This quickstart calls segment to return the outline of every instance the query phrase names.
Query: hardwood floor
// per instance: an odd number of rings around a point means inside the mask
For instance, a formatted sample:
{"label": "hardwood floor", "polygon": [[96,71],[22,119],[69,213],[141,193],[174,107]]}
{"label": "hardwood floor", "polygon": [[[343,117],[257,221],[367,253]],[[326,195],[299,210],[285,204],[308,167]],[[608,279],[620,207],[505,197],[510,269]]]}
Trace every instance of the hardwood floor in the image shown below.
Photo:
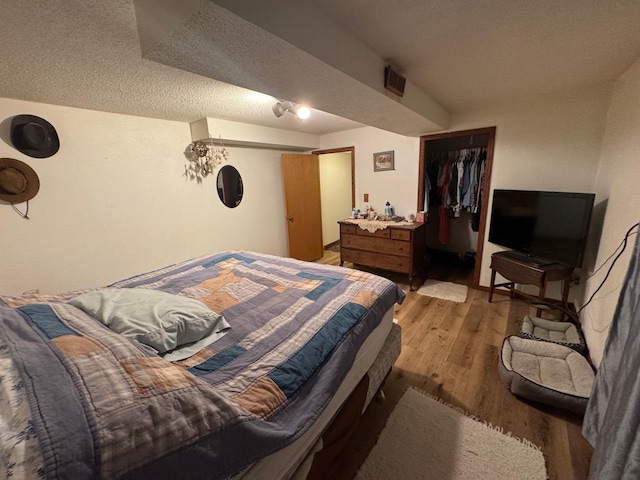
{"label": "hardwood floor", "polygon": [[[549,480],[586,479],[592,448],[581,435],[581,416],[558,409],[522,400],[510,394],[500,379],[497,372],[498,349],[505,336],[518,334],[524,314],[536,312],[521,300],[510,300],[508,296],[495,295],[492,304],[487,302],[488,292],[469,289],[467,301],[461,304],[427,297],[408,291],[408,277],[380,271],[373,271],[396,282],[408,293],[403,305],[395,305],[395,316],[402,328],[402,352],[384,385],[385,401],[375,400],[370,405],[347,448],[348,453],[336,479],[351,480],[373,446],[391,411],[409,385],[431,394],[517,436],[531,441],[542,449],[546,461]],[[429,272],[429,278],[465,284],[471,282],[471,273],[434,265]],[[326,252],[320,263],[339,265],[339,253]],[[345,267],[354,267],[346,262]],[[416,279],[414,289],[419,285]]]}

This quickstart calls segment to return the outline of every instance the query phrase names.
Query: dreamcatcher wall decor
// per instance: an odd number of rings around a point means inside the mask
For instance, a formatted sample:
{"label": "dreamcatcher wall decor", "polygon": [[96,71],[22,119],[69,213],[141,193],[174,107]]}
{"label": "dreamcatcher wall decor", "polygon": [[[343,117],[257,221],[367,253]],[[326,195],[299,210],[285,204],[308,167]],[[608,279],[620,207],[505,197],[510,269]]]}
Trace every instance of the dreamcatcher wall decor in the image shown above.
{"label": "dreamcatcher wall decor", "polygon": [[187,147],[184,153],[187,160],[187,164],[185,164],[185,169],[184,176],[199,183],[206,177],[214,172],[221,164],[229,158],[229,152],[219,140],[218,144],[213,144],[213,139],[206,141],[201,140],[190,143]]}

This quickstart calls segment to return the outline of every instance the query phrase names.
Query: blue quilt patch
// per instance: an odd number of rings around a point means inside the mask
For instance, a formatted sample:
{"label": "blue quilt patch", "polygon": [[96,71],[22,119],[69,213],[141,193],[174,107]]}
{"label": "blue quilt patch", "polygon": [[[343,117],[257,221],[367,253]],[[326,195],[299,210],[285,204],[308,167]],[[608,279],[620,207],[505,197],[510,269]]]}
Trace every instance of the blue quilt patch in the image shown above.
{"label": "blue quilt patch", "polygon": [[204,375],[218,369],[237,358],[247,351],[245,348],[235,345],[228,348],[211,357],[204,362],[188,369],[189,372],[197,376]]}
{"label": "blue quilt patch", "polygon": [[364,314],[367,310],[362,305],[354,303],[348,303],[341,308],[301,349],[296,352],[286,361],[272,370],[268,377],[273,380],[288,398],[289,398],[306,382],[328,357],[331,352],[351,328]]}
{"label": "blue quilt patch", "polygon": [[61,321],[49,305],[39,304],[31,304],[16,308],[23,316],[28,321],[39,328],[50,340],[61,336],[68,335],[83,336],[70,328]]}
{"label": "blue quilt patch", "polygon": [[240,254],[234,253],[230,253],[230,254],[218,256],[213,260],[209,262],[202,264],[203,268],[209,268],[227,260],[232,258],[245,263],[249,264],[254,263],[255,259],[244,256]]}
{"label": "blue quilt patch", "polygon": [[315,301],[322,295],[333,288],[336,285],[342,281],[342,279],[338,279],[325,276],[318,275],[305,272],[299,272],[298,276],[308,279],[321,281],[322,283],[305,295],[305,297]]}

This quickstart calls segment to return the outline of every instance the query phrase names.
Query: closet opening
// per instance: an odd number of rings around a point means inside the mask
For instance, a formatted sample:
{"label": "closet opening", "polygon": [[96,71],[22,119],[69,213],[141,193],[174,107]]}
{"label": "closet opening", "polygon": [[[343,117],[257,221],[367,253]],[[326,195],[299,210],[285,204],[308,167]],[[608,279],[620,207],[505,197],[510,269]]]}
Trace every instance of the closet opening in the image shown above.
{"label": "closet opening", "polygon": [[485,230],[489,202],[490,186],[496,126],[478,129],[421,136],[417,210],[425,212],[426,233],[425,238],[425,272],[428,278],[429,272],[446,271],[446,280],[466,284],[474,288],[479,288]]}

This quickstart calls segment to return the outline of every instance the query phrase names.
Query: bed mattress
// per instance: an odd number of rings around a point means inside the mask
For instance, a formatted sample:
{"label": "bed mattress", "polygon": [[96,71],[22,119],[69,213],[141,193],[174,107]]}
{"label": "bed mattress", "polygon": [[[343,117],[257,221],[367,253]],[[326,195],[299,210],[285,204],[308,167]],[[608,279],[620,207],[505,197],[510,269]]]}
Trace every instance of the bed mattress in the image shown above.
{"label": "bed mattress", "polygon": [[[160,357],[157,352],[112,330],[98,317],[73,305],[80,291],[49,298],[0,298],[0,329],[4,341],[4,366],[18,368],[20,375],[2,383],[3,436],[0,451],[8,474],[24,477],[115,478],[226,478],[243,473],[254,477],[279,478],[288,476],[331,420],[370,368],[391,328],[393,305],[402,301],[405,293],[387,279],[355,270],[309,263],[251,252],[230,251],[195,259],[126,279],[103,289],[153,290],[198,300],[213,312],[221,313],[232,327],[226,335],[187,360],[172,363]],[[34,438],[39,461],[28,466],[28,452],[34,453]],[[26,413],[18,422],[14,409],[18,402]],[[281,449],[282,457],[297,459],[290,463],[275,458]]]}
{"label": "bed mattress", "polygon": [[[381,357],[380,362],[374,366],[379,354],[388,339],[393,325],[393,308],[386,313],[380,324],[370,335],[359,350],[353,365],[338,390],[336,394],[323,413],[306,433],[291,445],[269,456],[262,459],[246,471],[235,478],[244,480],[285,479],[290,477],[306,456],[347,398],[365,374],[370,370],[374,371],[373,380],[369,385],[369,390],[365,407],[369,402],[384,378],[380,376],[380,371],[388,372],[397,356]],[[399,344],[399,335],[395,335],[390,341],[389,350],[393,352],[396,346],[399,353],[399,345],[394,345],[393,341]]]}

